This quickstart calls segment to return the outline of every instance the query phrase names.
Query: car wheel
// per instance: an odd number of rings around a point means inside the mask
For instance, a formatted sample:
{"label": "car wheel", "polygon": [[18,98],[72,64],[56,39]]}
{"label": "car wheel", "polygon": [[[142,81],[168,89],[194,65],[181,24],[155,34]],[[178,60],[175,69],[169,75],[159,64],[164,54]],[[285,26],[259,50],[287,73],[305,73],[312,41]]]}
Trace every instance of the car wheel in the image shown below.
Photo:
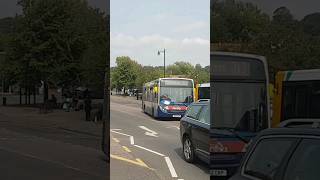
{"label": "car wheel", "polygon": [[194,154],[194,150],[192,142],[189,137],[185,137],[183,143],[183,152],[184,158],[187,162],[191,163],[194,162],[195,159]]}

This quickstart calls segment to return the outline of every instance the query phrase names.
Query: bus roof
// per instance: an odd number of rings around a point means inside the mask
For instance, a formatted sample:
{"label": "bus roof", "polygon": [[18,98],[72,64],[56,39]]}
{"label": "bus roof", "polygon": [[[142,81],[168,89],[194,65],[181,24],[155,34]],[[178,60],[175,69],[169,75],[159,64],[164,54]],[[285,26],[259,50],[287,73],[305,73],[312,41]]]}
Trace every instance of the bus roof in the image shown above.
{"label": "bus roof", "polygon": [[172,79],[179,80],[192,80],[194,79],[186,78],[172,77],[168,78],[159,78],[159,80],[168,80]]}
{"label": "bus roof", "polygon": [[299,70],[285,71],[281,71],[276,74],[278,75],[282,75],[283,77],[283,81],[299,81],[316,80],[320,80],[320,69],[308,69],[306,70]]}
{"label": "bus roof", "polygon": [[169,78],[159,78],[149,82],[145,83],[144,82],[144,86],[150,86],[154,84],[155,84],[156,81],[165,80],[188,80],[193,81],[193,79],[187,78],[181,78],[175,77],[171,77]]}
{"label": "bus roof", "polygon": [[243,53],[231,52],[214,51],[213,51],[211,51],[210,55],[215,55],[226,56],[241,57],[248,58],[257,59],[263,61],[263,63],[267,64],[266,63],[266,58],[263,56],[252,54]]}

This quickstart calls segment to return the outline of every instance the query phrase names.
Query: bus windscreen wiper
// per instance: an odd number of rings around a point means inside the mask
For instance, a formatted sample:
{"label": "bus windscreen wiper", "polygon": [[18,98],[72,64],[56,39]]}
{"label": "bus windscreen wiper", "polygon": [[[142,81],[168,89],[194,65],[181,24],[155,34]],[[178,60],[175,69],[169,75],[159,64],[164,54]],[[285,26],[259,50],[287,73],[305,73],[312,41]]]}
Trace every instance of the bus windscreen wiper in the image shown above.
{"label": "bus windscreen wiper", "polygon": [[247,139],[240,135],[235,131],[236,129],[235,128],[225,127],[214,127],[213,129],[225,130],[231,133],[235,136],[242,141],[247,144],[248,143],[250,142],[247,140]]}

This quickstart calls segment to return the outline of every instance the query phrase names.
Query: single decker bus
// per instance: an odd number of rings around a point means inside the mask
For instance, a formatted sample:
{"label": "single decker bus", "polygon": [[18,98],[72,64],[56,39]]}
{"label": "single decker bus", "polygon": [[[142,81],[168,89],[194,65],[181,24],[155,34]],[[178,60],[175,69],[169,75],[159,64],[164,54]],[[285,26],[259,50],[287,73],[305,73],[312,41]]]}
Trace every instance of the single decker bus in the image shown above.
{"label": "single decker bus", "polygon": [[254,136],[260,131],[270,127],[270,112],[268,83],[269,84],[267,63],[265,57],[256,55],[238,53],[224,52],[211,52],[210,61],[210,83],[211,88],[210,97],[210,109],[211,109],[209,145],[211,176],[225,176],[229,177],[234,174],[246,149],[247,145]]}
{"label": "single decker bus", "polygon": [[184,78],[160,78],[153,81],[144,84],[143,88],[142,97],[142,108],[144,112],[150,115],[155,118],[181,118],[185,113],[189,105],[195,101],[194,92],[194,82],[192,79]]}

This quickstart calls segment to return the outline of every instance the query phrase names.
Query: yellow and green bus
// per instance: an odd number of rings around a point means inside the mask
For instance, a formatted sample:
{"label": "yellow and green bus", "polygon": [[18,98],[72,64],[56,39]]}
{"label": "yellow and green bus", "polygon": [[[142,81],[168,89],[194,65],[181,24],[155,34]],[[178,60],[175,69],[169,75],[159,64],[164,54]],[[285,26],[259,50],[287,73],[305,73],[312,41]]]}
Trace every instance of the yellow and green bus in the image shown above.
{"label": "yellow and green bus", "polygon": [[295,118],[320,118],[320,104],[319,106],[320,98],[320,69],[312,69],[310,70],[303,70],[285,71],[281,71],[276,74],[275,80],[275,84],[273,106],[273,110],[272,127],[276,127],[279,123],[285,120]]}

